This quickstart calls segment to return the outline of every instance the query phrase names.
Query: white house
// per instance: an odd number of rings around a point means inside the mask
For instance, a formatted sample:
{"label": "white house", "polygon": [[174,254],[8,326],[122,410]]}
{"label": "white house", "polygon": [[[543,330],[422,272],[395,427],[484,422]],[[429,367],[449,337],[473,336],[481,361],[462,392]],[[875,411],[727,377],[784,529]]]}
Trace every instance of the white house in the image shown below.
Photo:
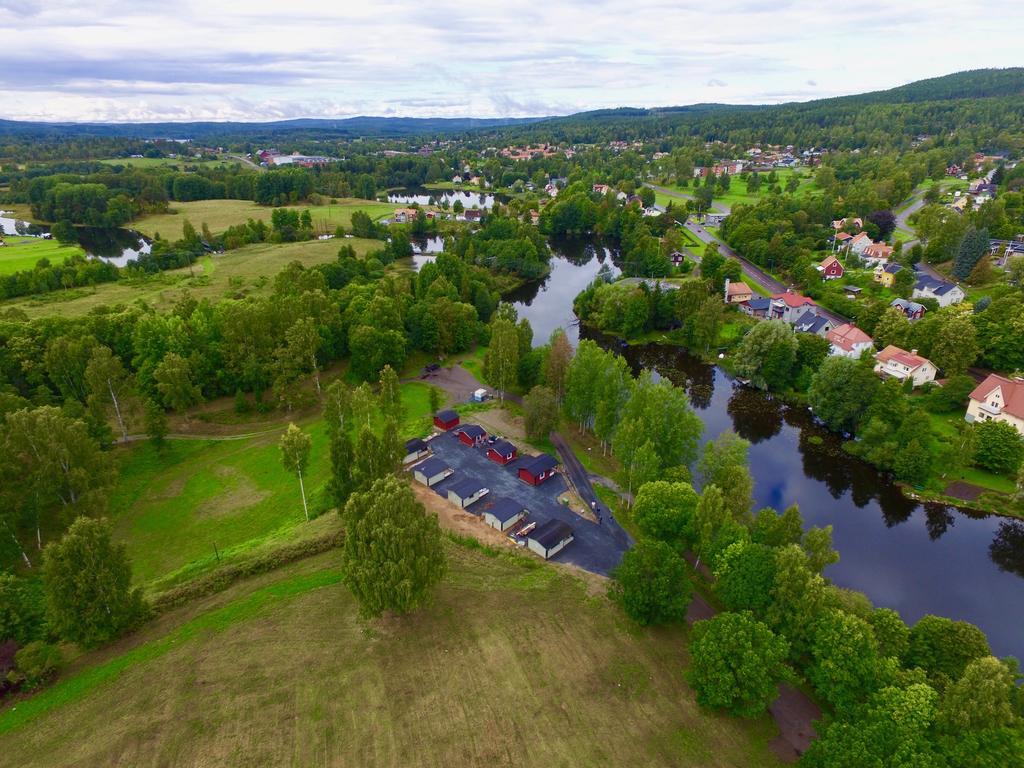
{"label": "white house", "polygon": [[917,354],[917,350],[906,351],[898,347],[890,345],[875,355],[876,363],[874,370],[884,378],[889,377],[895,378],[901,381],[911,380],[914,388],[935,380],[936,368],[931,361]]}
{"label": "white house", "polygon": [[928,298],[935,299],[941,307],[947,307],[962,302],[965,298],[965,293],[959,285],[934,278],[924,273],[920,273],[914,286],[911,297],[912,299]]}
{"label": "white house", "polygon": [[825,335],[831,346],[830,351],[831,355],[853,358],[859,358],[864,351],[873,349],[873,339],[855,325],[846,323],[831,330]]}

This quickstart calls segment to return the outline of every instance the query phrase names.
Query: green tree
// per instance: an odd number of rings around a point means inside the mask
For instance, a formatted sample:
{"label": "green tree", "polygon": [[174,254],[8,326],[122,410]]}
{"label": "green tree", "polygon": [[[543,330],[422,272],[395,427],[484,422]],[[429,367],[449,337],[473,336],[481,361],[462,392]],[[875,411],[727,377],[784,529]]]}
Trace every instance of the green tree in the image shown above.
{"label": "green tree", "polygon": [[312,438],[293,423],[290,423],[279,442],[282,463],[286,471],[296,476],[298,480],[306,522],[310,520],[304,485],[303,474],[307,467],[311,450]]}
{"label": "green tree", "polygon": [[436,413],[440,410],[444,403],[444,396],[441,389],[430,385],[428,393],[429,405],[430,413]]}
{"label": "green tree", "polygon": [[61,637],[87,647],[95,647],[117,636],[136,625],[145,616],[146,608],[140,589],[132,587],[131,568],[124,545],[112,542],[111,529],[106,520],[78,517],[61,540],[48,546],[44,553],[44,578],[48,618],[51,628]]}
{"label": "green tree", "polygon": [[560,403],[564,397],[569,367],[573,356],[573,350],[563,329],[559,328],[552,332],[549,342],[549,348],[544,367],[544,380],[554,393],[557,401]]}
{"label": "green tree", "polygon": [[1018,694],[1017,689],[1018,673],[1004,662],[992,656],[984,656],[971,661],[960,678],[947,689],[939,706],[938,721],[940,728],[953,735],[968,731],[976,731],[1020,725],[1020,714],[1014,710],[1014,701]]}
{"label": "green tree", "polygon": [[760,617],[770,604],[776,569],[775,553],[771,547],[749,541],[737,541],[728,546],[717,561],[715,568],[715,593],[729,611],[749,610]]}
{"label": "green tree", "polygon": [[834,430],[853,430],[873,399],[878,386],[878,379],[870,368],[859,361],[840,356],[833,356],[826,359],[812,379],[808,394],[808,400],[815,414]]}
{"label": "green tree", "polygon": [[795,659],[808,651],[813,637],[813,629],[818,619],[829,606],[829,599],[824,578],[810,568],[806,553],[797,545],[788,545],[776,550],[776,569],[772,592],[772,601],[765,614],[765,618],[774,630],[786,636],[791,644]]}
{"label": "green tree", "polygon": [[950,377],[964,374],[969,367],[974,364],[980,352],[976,337],[975,326],[967,314],[958,313],[950,316],[940,326],[930,349],[930,356],[934,363]]}
{"label": "green tree", "polygon": [[398,424],[403,421],[405,410],[401,398],[401,391],[398,376],[390,366],[386,365],[381,373],[379,397],[381,411],[385,418]]}
{"label": "green tree", "polygon": [[968,278],[980,259],[988,252],[990,240],[987,229],[980,229],[970,226],[964,234],[957,249],[952,272],[957,279],[964,280]]}
{"label": "green tree", "polygon": [[759,322],[744,337],[735,353],[736,368],[739,375],[748,379],[757,386],[764,389],[779,390],[783,389],[788,385],[793,374],[799,345],[793,330],[788,324],[778,320]]}
{"label": "green tree", "polygon": [[713,440],[707,443],[698,464],[698,470],[704,485],[714,485],[721,489],[726,507],[736,521],[748,521],[753,503],[753,480],[748,468],[748,457],[750,444],[731,430],[726,430]]}
{"label": "green tree", "polygon": [[161,405],[154,400],[148,399],[145,403],[144,410],[145,428],[147,434],[154,445],[159,449],[164,446],[168,430],[168,421],[166,413]]}
{"label": "green tree", "polygon": [[182,411],[193,405],[202,402],[202,394],[199,387],[193,383],[193,374],[190,360],[172,352],[168,352],[153,371],[153,377],[156,383],[156,388],[164,405],[177,411]]}
{"label": "green tree", "polygon": [[1024,438],[1010,423],[999,421],[988,420],[976,423],[974,430],[976,438],[975,461],[979,466],[1001,474],[1014,474],[1021,465],[1024,458]]}
{"label": "green tree", "polygon": [[38,580],[19,579],[11,573],[0,573],[0,643],[12,640],[21,645],[25,645],[42,634],[45,617],[45,609]]}
{"label": "green tree", "polygon": [[850,709],[863,701],[876,690],[880,681],[879,659],[877,642],[870,624],[862,619],[840,610],[833,609],[825,613],[816,625],[810,650],[812,660],[808,675],[818,694],[838,710]]}
{"label": "green tree", "polygon": [[693,628],[690,645],[691,663],[687,676],[697,695],[697,701],[703,706],[716,709],[724,709],[739,716],[752,717],[762,714],[777,694],[777,683],[790,677],[791,673],[785,665],[788,649],[787,640],[774,634],[768,626],[756,620],[749,610],[737,613],[726,612],[706,621],[697,622]]}
{"label": "green tree", "polygon": [[313,373],[315,387],[318,394],[322,393],[319,372],[318,353],[323,341],[313,318],[307,317],[298,320],[288,329],[285,335],[285,349],[287,354],[294,362],[295,369],[299,371],[309,371]]}
{"label": "green tree", "polygon": [[871,626],[878,643],[880,655],[902,659],[906,653],[909,647],[910,630],[897,612],[888,608],[877,608],[872,610],[867,619]]}
{"label": "green tree", "polygon": [[692,593],[692,586],[688,578],[684,561],[668,544],[658,541],[642,540],[624,554],[621,562],[614,572],[610,595],[623,609],[631,619],[642,625],[655,625],[682,621],[685,617]]}
{"label": "green tree", "polygon": [[545,439],[556,426],[558,411],[558,407],[555,393],[552,388],[545,386],[534,386],[526,396],[523,401],[526,434],[529,439]]}
{"label": "green tree", "polygon": [[638,528],[646,535],[668,544],[677,549],[688,547],[695,541],[694,517],[699,498],[696,492],[688,483],[676,482],[654,481],[643,484],[636,495],[632,513],[633,519]]}
{"label": "green tree", "polygon": [[343,565],[347,584],[359,602],[362,614],[371,617],[379,616],[385,611],[407,613],[422,604],[446,570],[440,530],[436,517],[426,512],[406,483],[391,475],[375,481],[369,489],[352,495],[345,506],[344,517],[346,534],[343,552]]}
{"label": "green tree", "polygon": [[791,544],[800,544],[803,537],[803,520],[798,505],[790,505],[780,516],[775,509],[769,507],[759,510],[754,519],[751,529],[751,537],[752,541],[776,548]]}
{"label": "green tree", "polygon": [[972,660],[990,655],[991,651],[984,633],[972,624],[927,614],[919,620],[910,631],[909,647],[904,659],[908,667],[921,667],[928,675],[930,680],[940,689],[944,689],[949,682],[959,679],[966,667]]}
{"label": "green tree", "polygon": [[498,390],[499,396],[503,403],[505,391],[511,388],[517,381],[520,358],[520,344],[519,333],[514,321],[497,313],[491,324],[491,338],[484,362],[484,378]]}
{"label": "green tree", "polygon": [[130,382],[121,360],[113,354],[108,347],[98,346],[93,351],[85,371],[85,379],[88,391],[88,402],[98,415],[106,413],[106,406],[112,406],[123,440],[127,441],[127,430],[122,410],[122,406],[129,391]]}
{"label": "green tree", "polygon": [[812,527],[803,534],[801,545],[807,558],[807,564],[810,570],[815,573],[822,573],[826,567],[839,561],[839,553],[833,548],[832,541],[833,528],[830,524],[824,527]]}

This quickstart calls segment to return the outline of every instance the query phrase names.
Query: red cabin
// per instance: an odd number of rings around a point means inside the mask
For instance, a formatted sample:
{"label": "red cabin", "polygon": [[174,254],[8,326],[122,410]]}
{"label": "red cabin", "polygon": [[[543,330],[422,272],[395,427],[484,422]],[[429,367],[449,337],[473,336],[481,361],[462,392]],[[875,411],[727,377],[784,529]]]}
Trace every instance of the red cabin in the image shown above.
{"label": "red cabin", "polygon": [[444,410],[438,412],[434,415],[433,422],[436,427],[444,431],[448,431],[459,425],[460,421],[459,415],[454,410]]}
{"label": "red cabin", "polygon": [[477,445],[486,439],[487,435],[486,431],[478,425],[469,424],[461,427],[456,431],[457,438],[464,444],[471,447]]}
{"label": "red cabin", "polygon": [[546,454],[541,454],[532,458],[523,466],[518,469],[518,477],[525,482],[531,485],[537,486],[544,482],[555,474],[555,469],[558,463],[556,459]]}
{"label": "red cabin", "polygon": [[517,450],[515,446],[507,441],[499,439],[489,446],[486,454],[489,459],[497,463],[504,465],[509,463],[517,457]]}

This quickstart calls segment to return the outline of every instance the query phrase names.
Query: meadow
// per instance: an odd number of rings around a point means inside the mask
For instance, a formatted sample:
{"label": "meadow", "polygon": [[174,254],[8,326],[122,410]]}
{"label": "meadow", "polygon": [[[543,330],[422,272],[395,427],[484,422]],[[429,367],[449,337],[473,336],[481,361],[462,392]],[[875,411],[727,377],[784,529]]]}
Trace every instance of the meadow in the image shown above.
{"label": "meadow", "polygon": [[29,317],[52,316],[81,316],[96,307],[131,303],[139,299],[159,310],[169,309],[187,289],[196,298],[216,299],[268,293],[272,288],[273,277],[292,261],[298,261],[307,267],[335,260],[341,244],[352,245],[360,256],[382,247],[381,241],[349,238],[277,244],[259,243],[216,255],[203,256],[193,267],[170,270],[141,278],[125,279],[92,287],[47,293],[2,303],[1,308],[13,307],[24,311]]}
{"label": "meadow", "polygon": [[[217,440],[171,439],[160,450],[147,441],[119,448],[119,478],[108,509],[116,538],[126,545],[137,583],[165,587],[205,568],[249,551],[265,540],[287,538],[290,530],[305,522],[297,478],[285,471],[281,463],[278,442],[284,424],[247,436],[227,436]],[[320,418],[302,424],[312,439],[310,461],[304,480],[312,512],[327,512],[331,506],[325,490],[331,468],[326,426]],[[402,385],[401,392],[406,415],[402,436],[424,435],[429,427],[429,385],[415,382]]]}
{"label": "meadow", "polygon": [[[768,172],[759,172],[762,183],[761,189],[756,193],[751,193],[748,189],[746,181],[738,175],[731,177],[730,189],[724,193],[717,189],[713,201],[730,208],[738,204],[748,204],[757,202],[767,191],[768,185],[766,179]],[[813,185],[813,179],[809,171],[803,169],[779,168],[774,170],[778,178],[778,182],[784,190],[788,181],[795,174],[800,180],[799,185],[794,194],[798,197],[814,193],[816,189]],[[694,195],[695,188],[692,181],[689,187],[673,186],[672,188],[685,195]]]}
{"label": "meadow", "polygon": [[[171,212],[147,215],[133,222],[131,226],[151,238],[158,233],[163,237],[173,239],[180,237],[183,223],[186,219],[198,230],[204,222],[214,234],[221,233],[230,226],[244,223],[249,219],[269,221],[274,207],[260,205],[248,200],[227,199],[172,203]],[[396,204],[364,200],[344,198],[333,204],[284,206],[298,211],[309,210],[316,229],[332,232],[340,225],[350,229],[352,213],[362,210],[375,220],[394,212]]]}
{"label": "meadow", "polygon": [[168,614],[119,646],[83,658],[55,685],[0,716],[0,748],[13,765],[28,766],[231,765],[488,766],[778,766],[767,746],[776,729],[767,717],[744,721],[700,711],[684,681],[686,628],[641,629],[628,623],[604,595],[603,582],[515,553],[501,554],[447,541],[449,568],[431,603],[410,616],[361,621],[333,551],[295,563]]}
{"label": "meadow", "polygon": [[71,256],[85,253],[80,247],[72,245],[65,246],[56,241],[33,237],[5,236],[6,245],[0,248],[0,274],[6,274],[33,269],[39,260],[45,258],[55,265],[61,263]]}
{"label": "meadow", "polygon": [[236,160],[207,158],[200,159],[186,156],[180,156],[175,158],[165,157],[149,158],[145,157],[139,158],[110,158],[99,161],[110,166],[123,166],[135,168],[168,168],[174,170],[184,170],[188,167],[203,166],[208,168],[225,167],[240,165],[244,168],[249,167]]}

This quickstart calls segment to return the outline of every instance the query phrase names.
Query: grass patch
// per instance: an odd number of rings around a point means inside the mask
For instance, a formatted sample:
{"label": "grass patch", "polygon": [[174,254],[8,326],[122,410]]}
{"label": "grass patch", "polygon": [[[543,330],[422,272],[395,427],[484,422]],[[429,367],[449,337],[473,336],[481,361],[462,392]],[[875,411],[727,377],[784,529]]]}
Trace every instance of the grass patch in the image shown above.
{"label": "grass patch", "polygon": [[[269,221],[274,207],[260,205],[248,200],[225,199],[175,203],[170,213],[147,215],[131,224],[136,229],[149,237],[159,232],[163,238],[179,238],[184,220],[189,220],[198,231],[204,222],[213,233],[221,233],[230,226],[244,223],[249,219]],[[364,211],[376,220],[392,213],[397,208],[395,204],[347,198],[343,198],[333,205],[294,205],[285,207],[300,211],[309,210],[316,229],[333,232],[339,224],[350,229],[352,214],[356,211]]]}
{"label": "grass patch", "polygon": [[236,160],[204,157],[200,159],[184,156],[180,156],[175,158],[165,157],[150,158],[146,157],[138,158],[110,158],[99,161],[107,165],[147,169],[158,168],[164,168],[183,171],[198,166],[211,169],[232,167],[238,165],[247,170],[256,170]]}
{"label": "grass patch", "polygon": [[38,261],[44,258],[49,260],[53,266],[62,263],[71,256],[85,253],[80,247],[72,245],[66,246],[55,240],[30,237],[7,236],[4,239],[7,244],[0,248],[0,275],[10,274],[21,271],[33,269]]}
{"label": "grass patch", "polygon": [[620,611],[586,582],[562,569],[490,554],[448,541],[449,570],[430,605],[409,616],[364,623],[328,554],[284,568],[271,583],[242,584],[215,599],[216,606],[173,627],[153,627],[138,646],[114,658],[102,658],[0,716],[0,746],[13,764],[324,765],[480,765],[557,766],[579,765],[751,767],[779,765],[767,747],[776,730],[767,717],[747,721],[702,712],[684,681],[686,628],[641,629],[625,621]]}

